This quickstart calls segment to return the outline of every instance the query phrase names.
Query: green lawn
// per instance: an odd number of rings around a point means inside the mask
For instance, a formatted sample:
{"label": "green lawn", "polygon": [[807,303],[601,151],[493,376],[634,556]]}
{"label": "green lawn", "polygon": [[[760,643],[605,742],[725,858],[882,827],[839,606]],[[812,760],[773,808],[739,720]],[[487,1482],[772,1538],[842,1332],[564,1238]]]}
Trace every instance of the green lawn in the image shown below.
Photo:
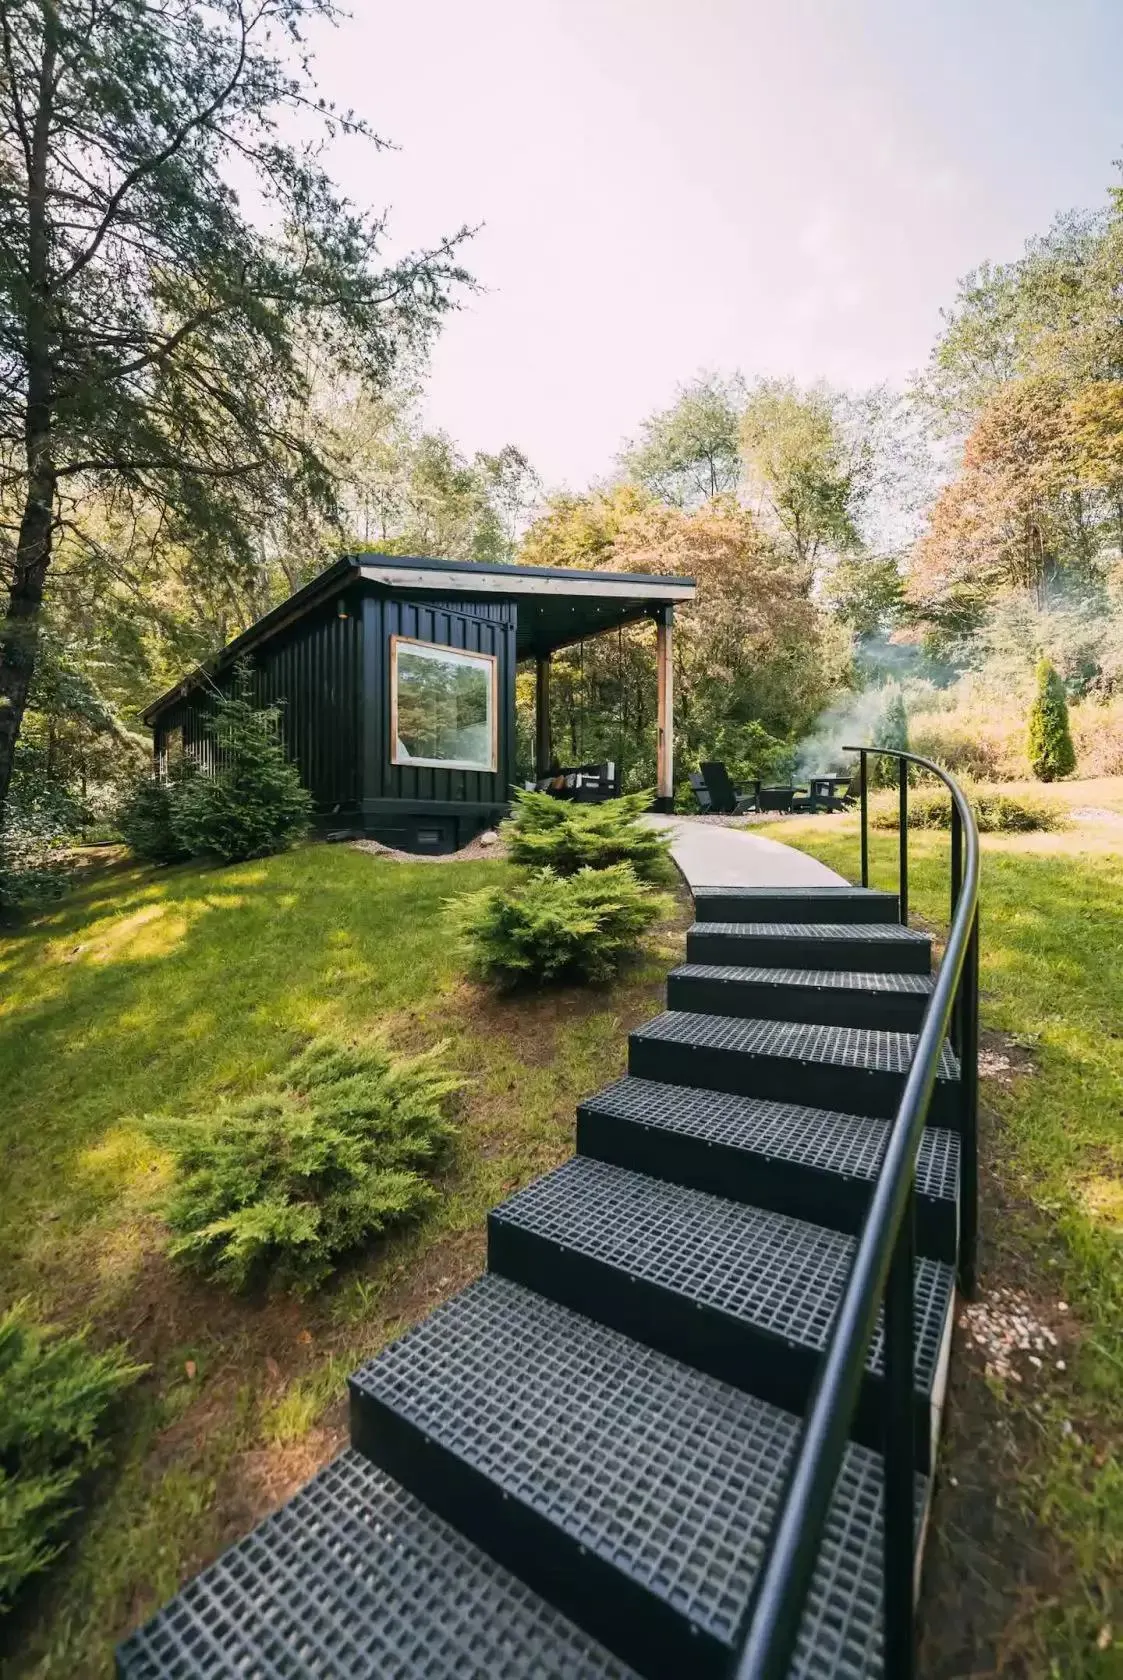
{"label": "green lawn", "polygon": [[[1123,829],[1103,814],[1118,807],[1123,784],[1113,784],[1069,784],[1060,796],[1071,807],[1097,809],[1059,835],[984,836],[981,922],[982,1022],[987,1035],[982,1230],[981,1307],[992,1320],[1027,1316],[1057,1334],[1057,1348],[1015,1350],[1011,1366],[1020,1380],[984,1369],[985,1351],[963,1327],[930,1555],[925,1673],[932,1678],[993,1672],[1103,1678],[1123,1674]],[[852,817],[784,820],[765,830],[855,879],[858,863],[857,820]],[[947,837],[910,834],[912,908],[941,931],[947,920]],[[895,885],[896,835],[871,834],[872,885]]]}
{"label": "green lawn", "polygon": [[[224,870],[108,867],[47,915],[0,941],[0,1143],[6,1178],[0,1216],[0,1303],[26,1293],[44,1317],[93,1325],[96,1340],[124,1337],[151,1369],[116,1420],[114,1461],[98,1478],[63,1559],[6,1633],[18,1647],[6,1674],[78,1677],[110,1674],[112,1643],[203,1562],[307,1478],[342,1443],[344,1378],[353,1365],[481,1267],[485,1211],[508,1190],[571,1153],[575,1101],[623,1069],[627,1028],[660,1008],[665,971],[681,951],[681,917],[654,937],[644,962],[610,990],[560,991],[523,1001],[500,1001],[467,980],[442,916],[447,896],[504,878],[503,862],[396,864],[344,846],[316,846]],[[181,1277],[166,1263],[158,1210],[167,1163],[145,1135],[145,1114],[205,1108],[222,1095],[251,1090],[315,1031],[381,1032],[406,1051],[447,1039],[449,1064],[469,1077],[439,1212],[418,1229],[373,1251],[311,1302],[238,1300]]]}

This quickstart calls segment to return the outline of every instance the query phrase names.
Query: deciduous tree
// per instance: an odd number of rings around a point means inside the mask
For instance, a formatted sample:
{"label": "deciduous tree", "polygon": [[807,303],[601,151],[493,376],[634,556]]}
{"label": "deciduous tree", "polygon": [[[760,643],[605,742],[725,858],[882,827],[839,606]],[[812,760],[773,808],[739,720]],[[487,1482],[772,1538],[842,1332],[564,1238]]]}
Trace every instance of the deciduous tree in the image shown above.
{"label": "deciduous tree", "polygon": [[741,474],[738,440],[739,419],[745,396],[743,381],[707,375],[682,388],[674,405],[651,416],[641,427],[639,440],[628,445],[621,459],[627,475],[658,498],[678,507],[690,507],[736,490]]}
{"label": "deciduous tree", "polygon": [[792,381],[764,381],[752,392],[741,419],[740,442],[748,479],[761,511],[802,566],[811,568],[828,555],[855,551],[862,545],[857,518],[869,490],[872,461],[868,442],[863,438],[846,439],[837,421],[834,398],[824,387],[802,392]]}
{"label": "deciduous tree", "polygon": [[316,143],[283,139],[280,123],[359,132],[363,125],[328,110],[317,94],[300,36],[308,21],[333,17],[332,0],[159,0],[0,0],[0,432],[7,596],[0,642],[0,805],[4,796],[34,671],[44,590],[60,534],[83,535],[75,510],[90,494],[157,508],[168,532],[189,535],[196,554],[233,570],[252,561],[254,524],[295,479],[321,505],[333,496],[332,474],[296,421],[309,391],[309,350],[354,378],[383,384],[404,349],[423,346],[466,276],[456,260],[455,238],[389,266],[379,257],[384,222],[356,210],[338,194],[319,162]]}

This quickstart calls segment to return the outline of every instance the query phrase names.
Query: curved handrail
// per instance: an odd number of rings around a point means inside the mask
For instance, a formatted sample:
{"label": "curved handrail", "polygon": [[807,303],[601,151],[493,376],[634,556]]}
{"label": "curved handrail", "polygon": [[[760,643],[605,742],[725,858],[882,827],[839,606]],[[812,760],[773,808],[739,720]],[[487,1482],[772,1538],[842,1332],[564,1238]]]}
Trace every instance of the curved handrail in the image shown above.
{"label": "curved handrail", "polygon": [[[737,1680],[783,1680],[788,1675],[805,1603],[847,1441],[877,1317],[910,1211],[916,1160],[944,1044],[963,975],[976,943],[980,864],[978,832],[969,803],[954,779],[933,761],[907,752],[877,748],[846,748],[861,754],[863,795],[866,787],[865,758],[869,752],[899,760],[903,814],[909,764],[928,770],[947,785],[963,836],[962,876],[943,959],[924,1016],[907,1078],[843,1295],[808,1404],[803,1427],[767,1553],[745,1618],[742,1644],[730,1670]],[[912,1382],[912,1256],[910,1232],[907,1257],[909,1352],[907,1371],[910,1407]],[[889,1623],[894,1611],[888,1578],[885,1583],[886,1647],[892,1648]],[[912,1531],[913,1493],[910,1455],[906,1498],[909,1537]],[[907,1548],[908,1616],[911,1631],[912,1545]],[[886,1325],[886,1388],[890,1386],[888,1321]],[[887,1661],[886,1673],[898,1672]]]}

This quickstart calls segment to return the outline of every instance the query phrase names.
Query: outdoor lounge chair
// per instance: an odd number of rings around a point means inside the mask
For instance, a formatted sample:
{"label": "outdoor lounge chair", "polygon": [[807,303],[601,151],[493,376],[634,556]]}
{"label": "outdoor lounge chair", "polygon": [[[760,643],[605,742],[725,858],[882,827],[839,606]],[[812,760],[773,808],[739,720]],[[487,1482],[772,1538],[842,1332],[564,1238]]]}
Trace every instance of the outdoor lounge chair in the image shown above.
{"label": "outdoor lounge chair", "polygon": [[725,764],[720,761],[706,761],[701,764],[701,775],[710,797],[712,812],[724,814],[736,814],[758,810],[759,781],[755,780],[742,787],[735,786],[729,777]]}
{"label": "outdoor lounge chair", "polygon": [[689,774],[689,782],[693,793],[697,801],[701,814],[709,814],[713,808],[710,793],[700,772],[695,771]]}

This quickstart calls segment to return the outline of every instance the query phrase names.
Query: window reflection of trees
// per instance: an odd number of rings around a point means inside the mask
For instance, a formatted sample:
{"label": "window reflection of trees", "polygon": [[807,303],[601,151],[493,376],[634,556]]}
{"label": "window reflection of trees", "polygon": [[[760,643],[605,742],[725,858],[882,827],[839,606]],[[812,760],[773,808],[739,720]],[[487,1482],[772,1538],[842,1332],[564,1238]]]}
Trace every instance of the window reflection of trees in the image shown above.
{"label": "window reflection of trees", "polygon": [[397,758],[412,760],[431,760],[492,768],[491,713],[493,670],[490,661],[469,663],[463,658],[442,658],[435,652],[399,645],[397,651]]}

